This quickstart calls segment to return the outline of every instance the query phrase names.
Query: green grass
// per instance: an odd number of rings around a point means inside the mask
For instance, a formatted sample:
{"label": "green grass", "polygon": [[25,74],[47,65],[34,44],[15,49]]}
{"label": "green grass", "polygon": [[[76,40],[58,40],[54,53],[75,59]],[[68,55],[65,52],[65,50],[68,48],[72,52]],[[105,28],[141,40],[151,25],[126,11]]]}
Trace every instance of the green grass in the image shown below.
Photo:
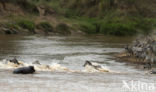
{"label": "green grass", "polygon": [[3,27],[5,27],[9,29],[14,29],[19,30],[20,28],[16,23],[10,22],[5,22],[4,24],[3,22]]}
{"label": "green grass", "polygon": [[120,36],[133,35],[137,33],[137,32],[133,25],[124,24],[120,23],[103,23],[102,25],[101,23],[100,33],[107,35],[113,35]]}
{"label": "green grass", "polygon": [[33,21],[24,19],[19,19],[21,20],[17,20],[17,25],[18,25],[24,29],[26,29],[32,32],[34,32],[35,28],[35,23]]}
{"label": "green grass", "polygon": [[80,30],[81,30],[88,34],[96,34],[96,28],[93,24],[87,23],[83,23],[85,24],[80,24]]}
{"label": "green grass", "polygon": [[45,22],[42,22],[35,26],[37,27],[37,28],[45,31],[46,32],[53,32],[54,30],[53,26],[48,22],[44,21]]}
{"label": "green grass", "polygon": [[73,23],[73,24],[72,28],[73,26],[76,30],[77,29],[81,30],[88,34],[102,34],[107,35],[124,36],[130,36],[138,34],[140,34],[140,33],[145,35],[150,34],[155,26],[156,23],[155,23],[154,19],[134,18],[117,18],[119,17],[111,18],[111,19],[107,17],[106,19],[101,19],[103,20],[96,18],[90,18],[82,17],[78,17],[76,18],[70,18],[66,19],[67,22],[72,23]]}
{"label": "green grass", "polygon": [[136,22],[136,26],[138,30],[139,28],[139,32],[145,35],[147,35],[151,33],[152,33],[152,32],[156,26],[156,19],[154,18],[140,18],[142,19],[137,19]]}

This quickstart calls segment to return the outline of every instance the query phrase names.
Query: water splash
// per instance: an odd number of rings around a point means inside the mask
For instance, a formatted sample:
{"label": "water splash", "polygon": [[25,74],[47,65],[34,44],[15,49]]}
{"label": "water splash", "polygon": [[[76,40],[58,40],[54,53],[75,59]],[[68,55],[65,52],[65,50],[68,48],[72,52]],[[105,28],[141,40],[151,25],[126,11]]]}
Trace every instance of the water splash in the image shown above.
{"label": "water splash", "polygon": [[[19,61],[20,64],[18,65],[8,61],[9,60],[5,59],[4,60],[0,62],[0,68],[3,69],[13,69],[21,67],[34,66],[34,67],[36,71],[50,71],[55,72],[53,71],[60,72],[82,72],[87,73],[102,72],[111,72],[111,71],[108,66],[104,65],[99,65],[102,67],[97,69],[95,67],[87,65],[84,69],[78,70],[74,70],[68,69],[68,68],[61,65],[57,63],[45,64],[38,64],[26,63],[22,61]],[[95,63],[91,63],[96,66],[100,64],[94,62]]]}
{"label": "water splash", "polygon": [[13,69],[21,67],[32,66],[34,66],[36,71],[69,71],[69,69],[60,65],[61,64],[54,63],[47,65],[43,64],[39,65],[38,64],[26,63],[22,61],[17,61],[19,62],[19,66],[18,64],[15,64],[11,62],[8,61],[10,60],[5,59],[1,61],[0,64],[0,68],[3,69]]}
{"label": "water splash", "polygon": [[[91,65],[86,65],[84,70],[81,71],[85,72],[91,72],[89,73],[96,72],[109,72],[111,70],[105,65],[100,65],[97,63],[94,62],[91,64],[94,66],[89,66]],[[99,68],[92,67],[95,66],[102,66]]]}

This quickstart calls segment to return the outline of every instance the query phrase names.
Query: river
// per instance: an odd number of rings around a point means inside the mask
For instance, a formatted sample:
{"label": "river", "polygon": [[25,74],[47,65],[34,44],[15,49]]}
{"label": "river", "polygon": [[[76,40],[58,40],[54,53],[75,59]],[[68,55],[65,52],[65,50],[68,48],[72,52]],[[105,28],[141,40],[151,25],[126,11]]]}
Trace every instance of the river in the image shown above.
{"label": "river", "polygon": [[[52,71],[41,69],[37,69],[36,74],[20,75],[16,75],[12,73],[14,68],[4,65],[0,64],[0,92],[155,92],[156,88],[155,81],[156,83],[156,79],[155,75],[149,74],[149,70],[144,70],[138,65],[127,64],[122,62],[116,62],[114,55],[124,50],[123,48],[125,44],[131,43],[134,38],[128,37],[112,37],[99,35],[89,36],[28,36],[6,35],[0,35],[0,60],[1,64],[4,60],[13,58],[15,57],[29,66],[33,61],[38,60],[43,65],[50,65],[54,67],[56,71]],[[86,60],[94,62],[105,67],[105,68],[111,72],[87,71],[83,66]],[[135,87],[132,86],[134,83]]]}

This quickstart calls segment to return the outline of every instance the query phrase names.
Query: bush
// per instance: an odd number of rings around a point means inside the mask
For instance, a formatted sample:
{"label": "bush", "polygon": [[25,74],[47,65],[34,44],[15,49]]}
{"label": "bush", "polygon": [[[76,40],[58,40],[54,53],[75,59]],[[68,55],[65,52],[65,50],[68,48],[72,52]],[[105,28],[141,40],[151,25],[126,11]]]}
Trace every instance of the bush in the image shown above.
{"label": "bush", "polygon": [[146,35],[150,34],[155,26],[155,22],[154,19],[137,19],[136,22],[136,26],[135,24],[136,27],[140,32],[141,33],[145,35]]}
{"label": "bush", "polygon": [[45,31],[46,32],[52,32],[53,30],[53,26],[48,22],[42,22],[40,23],[36,26],[37,28]]}
{"label": "bush", "polygon": [[5,24],[3,26],[10,29],[17,29],[18,31],[19,27],[16,23],[11,22],[7,22],[2,24]]}
{"label": "bush", "polygon": [[88,22],[80,24],[80,30],[84,31],[86,33],[91,34],[95,34],[96,32],[96,26],[94,24]]}
{"label": "bush", "polygon": [[56,26],[56,31],[61,34],[66,35],[67,34],[71,34],[70,29],[68,25],[64,23],[61,23]]}
{"label": "bush", "polygon": [[65,11],[65,17],[70,18],[75,17],[73,16],[77,16],[79,15],[75,12],[73,11],[75,10],[67,9]]}
{"label": "bush", "polygon": [[33,21],[27,20],[18,20],[17,23],[19,26],[25,29],[27,29],[32,32],[34,32],[35,28],[35,23]]}
{"label": "bush", "polygon": [[101,23],[100,29],[100,33],[108,35],[122,36],[131,35],[137,34],[135,33],[137,32],[134,26],[129,24],[117,23],[103,23],[102,25]]}

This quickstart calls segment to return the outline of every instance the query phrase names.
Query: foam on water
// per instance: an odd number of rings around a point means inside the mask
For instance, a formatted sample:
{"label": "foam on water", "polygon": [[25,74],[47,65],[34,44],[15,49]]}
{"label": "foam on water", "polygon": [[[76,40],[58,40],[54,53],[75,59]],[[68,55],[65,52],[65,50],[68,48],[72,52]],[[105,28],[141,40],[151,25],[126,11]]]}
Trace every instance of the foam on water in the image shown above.
{"label": "foam on water", "polygon": [[69,71],[69,69],[60,65],[61,64],[53,63],[52,64],[46,65],[34,65],[36,70],[41,71]]}
{"label": "foam on water", "polygon": [[21,61],[17,61],[21,64],[19,65],[18,65],[8,61],[9,60],[4,59],[4,60],[0,62],[0,68],[3,69],[13,69],[21,67],[32,66],[34,66],[36,71],[66,71],[69,69],[60,65],[61,64],[54,63],[47,65],[42,64],[40,65],[30,63],[26,63]]}
{"label": "foam on water", "polygon": [[5,59],[1,61],[0,64],[0,68],[3,69],[7,69],[16,68],[24,66],[26,66],[26,64],[21,61],[17,61],[21,64],[19,65],[9,62],[7,59]]}
{"label": "foam on water", "polygon": [[86,72],[110,72],[110,69],[105,65],[100,65],[97,63],[93,62],[92,65],[97,66],[101,66],[101,68],[95,69],[94,67],[87,65],[86,66],[84,70],[81,71]]}
{"label": "foam on water", "polygon": [[[18,65],[8,61],[9,60],[4,59],[4,60],[0,62],[0,68],[3,69],[13,69],[21,67],[34,66],[34,67],[36,71],[50,71],[54,72],[52,71],[61,72],[82,72],[86,73],[101,72],[110,72],[111,70],[105,65],[101,65],[101,68],[97,69],[94,68],[94,67],[87,65],[84,69],[76,70],[68,69],[68,68],[61,65],[57,63],[45,64],[37,64],[27,63],[20,61],[19,60],[20,65]],[[100,65],[97,63],[93,63],[93,65]]]}

